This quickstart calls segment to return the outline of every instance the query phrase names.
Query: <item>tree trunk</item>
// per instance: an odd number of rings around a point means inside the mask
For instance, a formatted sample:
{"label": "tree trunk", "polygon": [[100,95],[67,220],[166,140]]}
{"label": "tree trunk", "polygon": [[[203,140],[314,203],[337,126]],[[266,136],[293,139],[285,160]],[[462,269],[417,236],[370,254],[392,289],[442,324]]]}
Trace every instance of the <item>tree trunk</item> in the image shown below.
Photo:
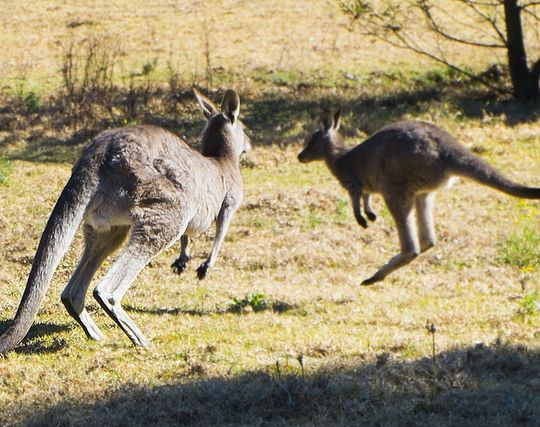
{"label": "tree trunk", "polygon": [[521,9],[518,4],[518,0],[504,0],[505,21],[506,25],[508,62],[514,95],[516,99],[524,101],[537,101],[540,97],[539,79],[540,73],[540,59],[531,70],[528,69],[526,52],[525,51],[521,19]]}

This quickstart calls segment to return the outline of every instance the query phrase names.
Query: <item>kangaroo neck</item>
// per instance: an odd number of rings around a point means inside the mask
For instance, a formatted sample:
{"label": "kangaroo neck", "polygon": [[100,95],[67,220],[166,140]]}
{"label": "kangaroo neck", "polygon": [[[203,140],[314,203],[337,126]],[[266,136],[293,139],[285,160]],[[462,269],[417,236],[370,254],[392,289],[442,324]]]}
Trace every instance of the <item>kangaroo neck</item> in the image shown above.
{"label": "kangaroo neck", "polygon": [[221,157],[210,157],[210,158],[223,175],[236,175],[240,173],[240,164],[239,159],[232,156],[223,156]]}
{"label": "kangaroo neck", "polygon": [[325,155],[325,161],[328,167],[333,174],[334,175],[339,178],[340,174],[339,173],[338,162],[341,157],[345,154],[346,148],[341,145],[336,144],[331,142],[326,146]]}

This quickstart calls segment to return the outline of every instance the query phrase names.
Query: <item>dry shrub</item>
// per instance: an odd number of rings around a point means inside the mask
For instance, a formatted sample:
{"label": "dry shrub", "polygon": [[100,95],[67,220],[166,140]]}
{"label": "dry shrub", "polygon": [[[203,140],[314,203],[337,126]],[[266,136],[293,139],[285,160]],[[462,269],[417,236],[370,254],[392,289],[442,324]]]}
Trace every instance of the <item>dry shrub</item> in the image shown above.
{"label": "dry shrub", "polygon": [[87,125],[93,125],[106,113],[113,114],[112,108],[117,90],[115,85],[116,71],[121,51],[117,43],[113,40],[103,37],[91,37],[79,42],[72,38],[64,47],[61,70],[63,85],[59,100],[62,112],[66,114],[70,121]]}

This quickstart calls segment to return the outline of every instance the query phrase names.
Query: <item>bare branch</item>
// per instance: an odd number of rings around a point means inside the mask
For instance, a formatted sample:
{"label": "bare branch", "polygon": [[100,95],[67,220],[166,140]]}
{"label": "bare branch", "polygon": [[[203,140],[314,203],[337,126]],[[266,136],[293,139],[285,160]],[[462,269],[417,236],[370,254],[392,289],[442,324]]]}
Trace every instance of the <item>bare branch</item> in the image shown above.
{"label": "bare branch", "polygon": [[535,19],[540,21],[540,15],[529,9],[523,9],[522,7],[522,12],[528,15],[529,16],[533,17]]}
{"label": "bare branch", "polygon": [[481,1],[477,0],[459,0],[462,1],[467,1],[471,3],[473,3],[480,6],[487,6],[491,7],[501,5],[504,3],[504,0],[494,0],[490,1],[484,0]]}
{"label": "bare branch", "polygon": [[[495,18],[492,18],[488,15],[481,11],[478,7],[479,3],[475,2],[472,0],[460,0],[475,12],[479,16],[487,22],[488,22],[495,32],[499,38],[504,43],[505,47],[507,42],[506,37],[500,29],[497,24]],[[497,5],[494,5],[495,9],[497,11]]]}
{"label": "bare branch", "polygon": [[[474,46],[486,48],[506,48],[506,44],[490,43],[477,42],[472,40],[469,40],[454,36],[445,31],[441,26],[435,19],[431,11],[431,6],[425,1],[417,1],[417,6],[426,17],[429,25],[434,32],[440,35],[449,40],[459,43]],[[490,18],[482,17],[486,20],[491,22]],[[502,42],[506,43],[505,38]]]}
{"label": "bare branch", "polygon": [[[503,5],[504,1],[505,0],[495,0],[491,2],[487,1],[483,1],[467,0],[469,3],[481,6],[495,7]],[[460,0],[463,1],[465,0]]]}
{"label": "bare branch", "polygon": [[392,34],[402,43],[397,43],[391,39],[383,37],[378,34],[374,34],[375,37],[396,47],[410,50],[416,53],[427,57],[439,63],[444,65],[453,70],[462,74],[496,92],[502,94],[508,94],[512,92],[501,87],[492,84],[488,81],[450,62],[443,57],[445,56],[440,57],[420,47],[415,43],[409,40],[398,31],[392,31]]}

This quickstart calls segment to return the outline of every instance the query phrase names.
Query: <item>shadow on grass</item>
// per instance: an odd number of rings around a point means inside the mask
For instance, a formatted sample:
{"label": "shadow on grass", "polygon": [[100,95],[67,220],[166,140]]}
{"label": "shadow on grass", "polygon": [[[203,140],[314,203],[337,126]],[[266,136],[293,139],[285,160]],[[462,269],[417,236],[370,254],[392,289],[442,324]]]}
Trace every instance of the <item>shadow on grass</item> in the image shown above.
{"label": "shadow on grass", "polygon": [[[435,78],[428,72],[411,80],[397,74],[389,77],[371,76],[371,82],[364,86],[352,87],[339,87],[334,91],[326,87],[306,86],[299,82],[288,82],[285,91],[276,91],[276,86],[266,85],[256,96],[247,91],[242,95],[242,117],[250,132],[254,144],[281,144],[300,141],[317,126],[316,120],[322,107],[329,106],[342,109],[346,116],[345,136],[356,136],[356,129],[369,135],[386,124],[408,117],[415,117],[429,111],[444,111],[464,119],[478,119],[487,116],[495,117],[512,126],[520,123],[537,121],[540,117],[540,103],[525,105],[495,98],[492,94],[467,82],[448,77]],[[160,89],[144,97],[152,102],[147,108],[139,107],[136,114],[119,113],[113,116],[107,112],[125,109],[125,98],[130,94],[117,87],[112,98],[113,105],[98,105],[104,113],[92,118],[92,124],[84,123],[84,111],[77,111],[77,118],[74,124],[57,107],[59,97],[53,97],[38,108],[27,111],[19,99],[5,99],[0,110],[0,148],[6,148],[21,140],[26,142],[21,149],[10,152],[9,157],[15,159],[42,162],[73,162],[78,158],[81,147],[100,131],[129,124],[153,124],[169,129],[192,143],[197,142],[204,125],[190,89],[184,87],[177,96]],[[215,93],[211,95],[217,102],[222,93]],[[95,115],[93,108],[86,106],[90,114]],[[65,129],[76,129],[70,132]]]}
{"label": "shadow on grass", "polygon": [[219,315],[228,313],[237,314],[247,314],[256,311],[263,311],[270,310],[276,313],[283,313],[300,308],[296,305],[281,301],[270,301],[263,308],[241,307],[232,303],[227,307],[223,308],[217,307],[214,309],[207,310],[201,309],[188,309],[180,307],[139,307],[127,304],[123,306],[126,311],[145,314],[156,315],[183,315],[196,316]]}
{"label": "shadow on grass", "polygon": [[223,312],[217,309],[213,310],[195,309],[188,309],[180,307],[139,307],[127,304],[125,304],[124,309],[129,312],[133,312],[138,313],[154,315],[179,315],[200,316],[204,316],[214,314],[220,314]]}
{"label": "shadow on grass", "polygon": [[[53,353],[58,351],[65,347],[67,343],[63,338],[59,338],[52,336],[61,332],[65,332],[71,328],[70,326],[51,323],[36,322],[32,326],[29,331],[24,340],[14,351],[20,354],[38,354]],[[12,323],[10,319],[9,321],[0,321],[0,335],[2,335],[9,327]]]}
{"label": "shadow on grass", "polygon": [[434,359],[428,358],[411,361],[395,361],[387,355],[367,364],[361,360],[346,366],[328,366],[310,373],[309,361],[304,361],[305,376],[300,367],[289,367],[286,374],[278,368],[269,368],[264,372],[248,372],[237,377],[225,377],[192,379],[188,375],[182,383],[150,387],[131,384],[79,401],[71,397],[52,407],[44,407],[47,403],[39,402],[31,408],[18,408],[12,404],[9,411],[22,410],[24,425],[195,425],[199,426],[228,425],[285,426],[293,425],[438,426],[537,426],[540,418],[540,351],[505,345],[477,346],[440,353]]}
{"label": "shadow on grass", "polygon": [[431,88],[421,88],[415,91],[402,90],[395,93],[377,96],[349,96],[316,97],[309,99],[282,97],[271,99],[249,100],[249,111],[245,121],[254,135],[256,142],[264,144],[295,142],[301,141],[317,127],[319,114],[323,108],[328,107],[342,110],[346,118],[342,132],[347,137],[355,137],[357,128],[368,136],[387,124],[407,118],[418,116],[430,111],[434,112],[441,109],[441,104],[448,104],[455,115],[465,119],[481,119],[487,116],[499,118],[508,125],[513,126],[522,123],[532,123],[540,120],[540,103],[524,105],[509,101],[495,102],[480,93],[477,97],[464,94],[453,94],[447,90],[438,90]]}

